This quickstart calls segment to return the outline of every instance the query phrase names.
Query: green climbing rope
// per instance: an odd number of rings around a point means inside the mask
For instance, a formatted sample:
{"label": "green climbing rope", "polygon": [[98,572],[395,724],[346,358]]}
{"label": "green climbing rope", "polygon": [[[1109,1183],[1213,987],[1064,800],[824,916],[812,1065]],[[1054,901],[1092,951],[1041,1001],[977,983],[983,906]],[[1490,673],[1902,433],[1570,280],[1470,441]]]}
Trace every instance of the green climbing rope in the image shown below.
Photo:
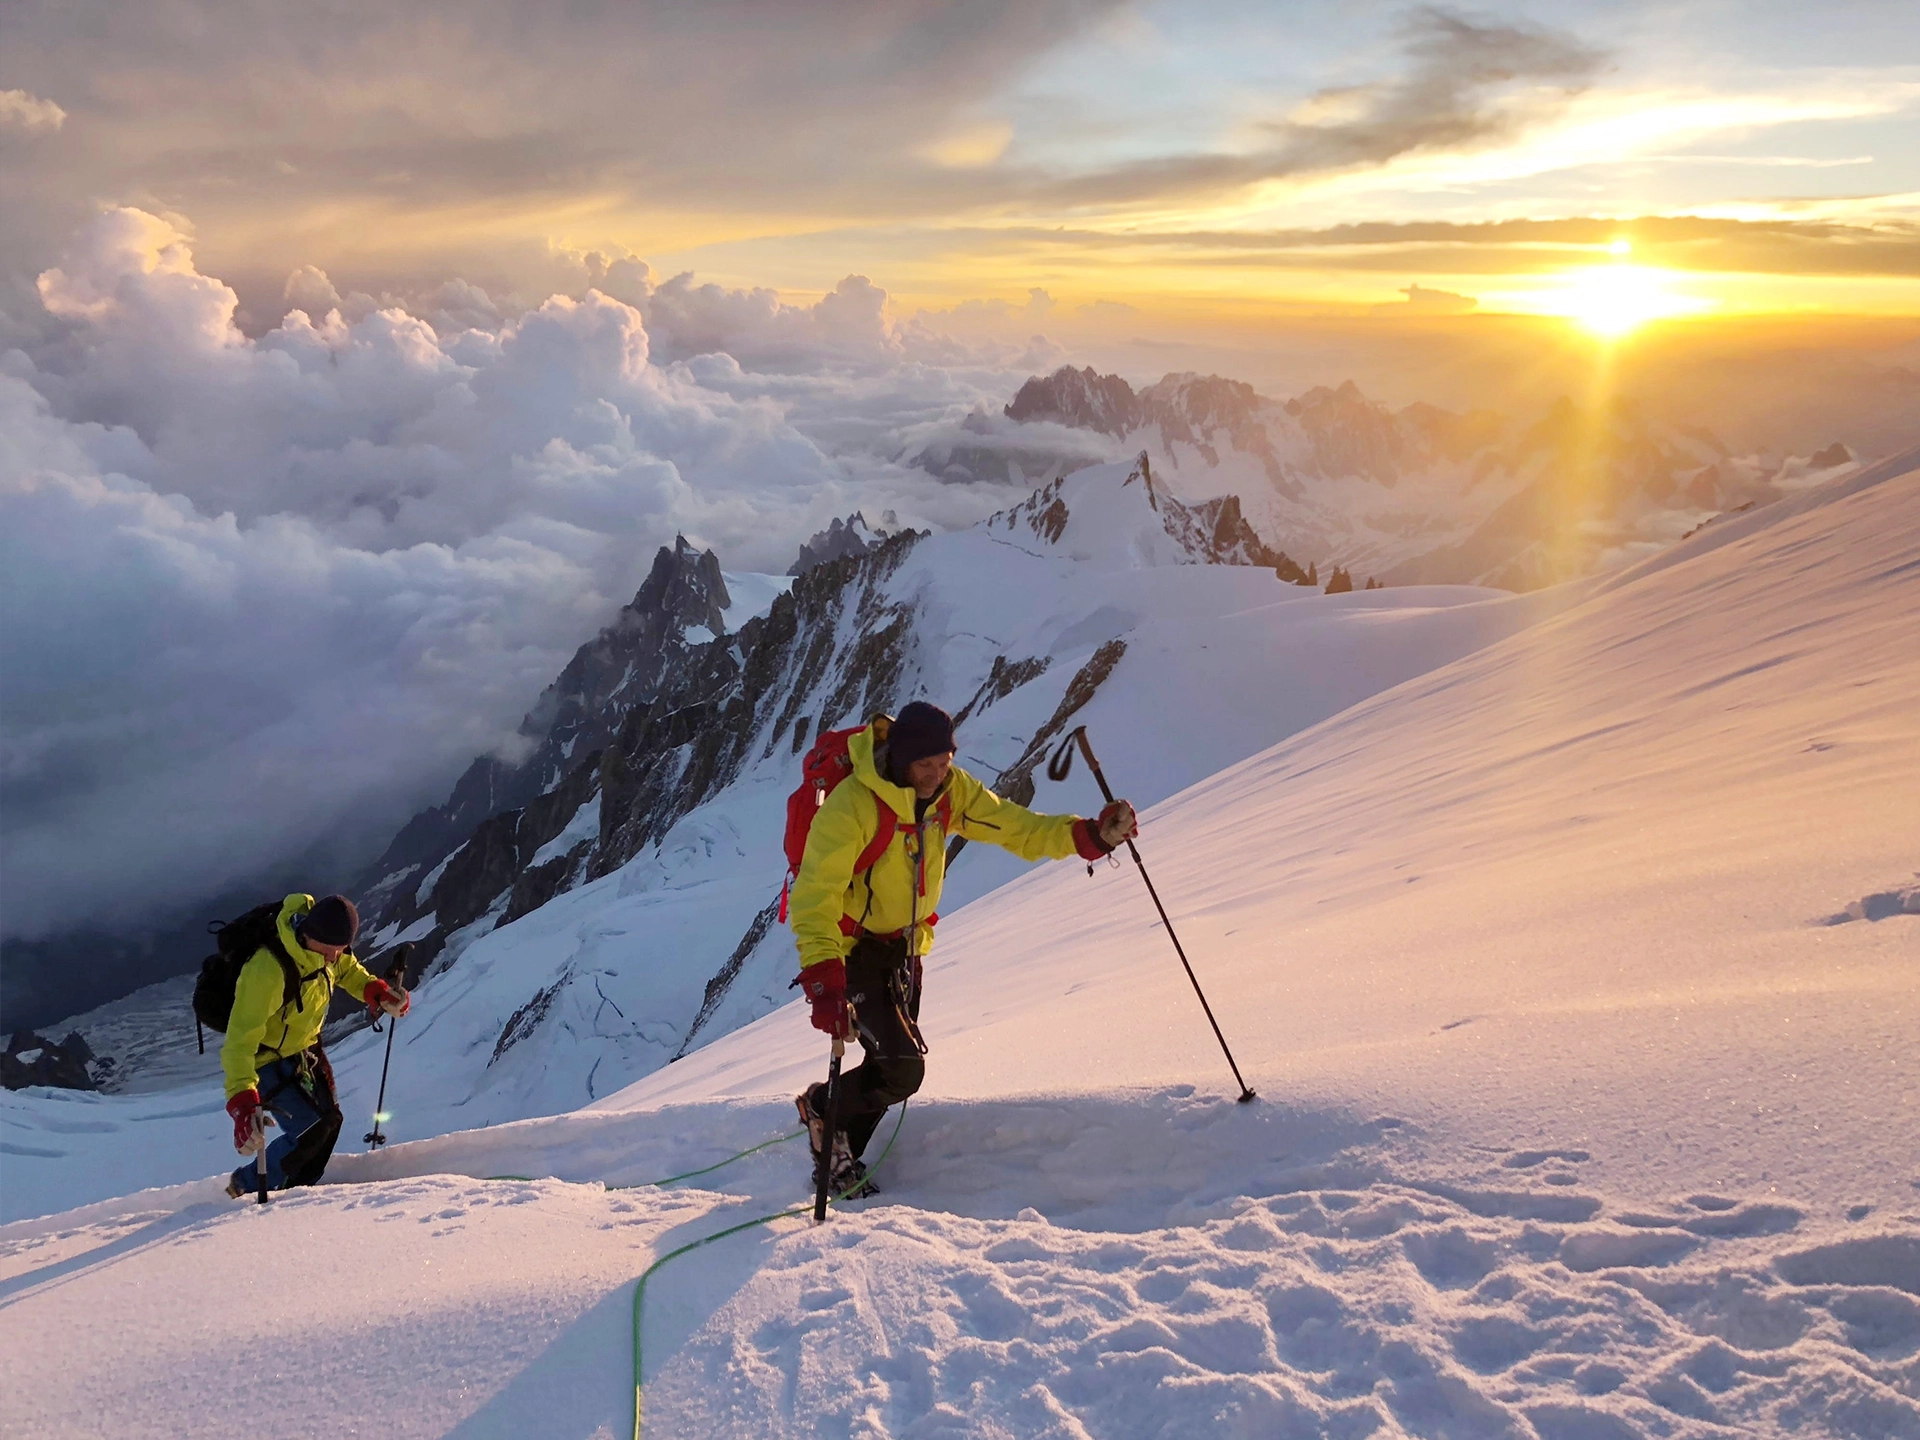
{"label": "green climbing rope", "polygon": [[[729,1156],[709,1166],[656,1180],[620,1185],[603,1183],[603,1188],[609,1191],[644,1188],[660,1188],[713,1172],[746,1157],[774,1146],[799,1138],[808,1132],[803,1129],[777,1136]],[[495,1175],[484,1177],[489,1181],[531,1181],[539,1177],[527,1175]]]}
{"label": "green climbing rope", "polygon": [[[647,1281],[657,1270],[675,1258],[729,1236],[783,1219],[812,1214],[812,1203],[739,1223],[679,1247],[658,1258],[642,1273],[636,1285],[633,1307],[633,1338],[634,1440],[642,1440],[643,1388],[642,1318],[643,1300]],[[900,1112],[886,1145],[868,1173],[877,1172],[889,1154],[904,1122],[906,1102],[902,1102]],[[836,1203],[846,1199],[857,1185],[830,1197]]]}
{"label": "green climbing rope", "polygon": [[769,1148],[804,1136],[807,1132],[801,1129],[775,1137],[730,1156],[709,1166],[657,1180],[626,1185],[606,1185],[608,1191],[644,1188],[660,1188],[710,1173],[736,1161]]}

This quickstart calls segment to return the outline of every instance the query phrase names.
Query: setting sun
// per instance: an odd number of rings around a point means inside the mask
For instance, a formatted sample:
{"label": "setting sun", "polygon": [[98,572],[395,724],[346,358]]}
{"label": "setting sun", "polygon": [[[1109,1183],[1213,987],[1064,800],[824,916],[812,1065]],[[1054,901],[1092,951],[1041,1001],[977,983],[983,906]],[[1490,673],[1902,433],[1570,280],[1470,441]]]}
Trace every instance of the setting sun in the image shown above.
{"label": "setting sun", "polygon": [[1562,283],[1542,297],[1542,308],[1548,313],[1564,315],[1594,335],[1607,339],[1619,338],[1649,321],[1696,314],[1712,308],[1712,302],[1676,293],[1671,287],[1673,276],[1660,269],[1624,264],[1610,264],[1568,272]]}

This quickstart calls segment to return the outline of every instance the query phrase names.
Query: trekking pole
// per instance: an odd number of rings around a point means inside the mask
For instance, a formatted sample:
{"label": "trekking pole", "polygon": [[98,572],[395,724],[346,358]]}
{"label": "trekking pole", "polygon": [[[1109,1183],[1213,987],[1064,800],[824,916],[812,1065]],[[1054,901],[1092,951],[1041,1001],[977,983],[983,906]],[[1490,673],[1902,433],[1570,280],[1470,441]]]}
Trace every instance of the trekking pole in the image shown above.
{"label": "trekking pole", "polygon": [[[1221,1030],[1147,871],[1136,845],[1129,838],[1125,844],[1139,871],[1234,1076],[1241,1089],[1237,1103],[1248,1103],[1257,1097],[1242,1077]],[[1086,736],[1085,727],[1076,727],[1064,740],[1048,766],[1049,778],[1057,782],[1064,781],[1071,772],[1073,746],[1077,743],[1106,801],[1111,804],[1116,798],[1108,783]]]}
{"label": "trekking pole", "polygon": [[[363,1136],[363,1142],[376,1149],[386,1143],[387,1138],[381,1133],[380,1126],[384,1119],[384,1093],[391,1057],[394,1032],[397,1028],[397,1017],[389,1016],[387,1024],[387,1040],[378,1097],[373,1117],[373,1129]],[[373,1028],[379,1028],[376,1022]]]}
{"label": "trekking pole", "polygon": [[[380,1127],[384,1119],[384,1094],[398,1016],[390,1016],[387,1025],[387,1041],[372,1131],[363,1136],[363,1142],[376,1149],[386,1143],[387,1137],[381,1134]],[[399,947],[395,961],[385,972],[385,978],[391,984],[404,975],[405,964],[413,947],[410,942]],[[377,1020],[371,1023],[376,1032],[380,1027]]]}
{"label": "trekking pole", "polygon": [[257,1160],[257,1204],[264,1205],[269,1203],[267,1146],[265,1130],[273,1122],[263,1109],[256,1109],[253,1119],[254,1137]]}
{"label": "trekking pole", "polygon": [[833,1157],[837,1135],[841,1066],[846,1047],[844,1037],[834,1035],[827,1082],[825,1110],[825,1128],[820,1152],[816,1160],[816,1184],[814,1202],[814,1224],[824,1224],[828,1205]]}

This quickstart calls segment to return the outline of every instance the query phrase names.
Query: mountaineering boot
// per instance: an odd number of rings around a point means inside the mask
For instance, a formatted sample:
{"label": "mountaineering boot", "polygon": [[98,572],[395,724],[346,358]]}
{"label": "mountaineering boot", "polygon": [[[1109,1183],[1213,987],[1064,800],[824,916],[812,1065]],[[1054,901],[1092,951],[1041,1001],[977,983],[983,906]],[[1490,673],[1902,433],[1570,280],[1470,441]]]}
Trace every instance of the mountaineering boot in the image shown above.
{"label": "mountaineering boot", "polygon": [[811,1154],[817,1164],[823,1146],[825,1133],[825,1120],[821,1107],[824,1103],[824,1093],[816,1096],[815,1091],[824,1092],[825,1087],[816,1083],[794,1097],[801,1124],[807,1129]]}
{"label": "mountaineering boot", "polygon": [[[829,1171],[829,1191],[834,1197],[860,1198],[877,1193],[877,1188],[867,1179],[864,1165],[851,1155],[846,1132],[835,1133]],[[813,1162],[817,1165],[825,1135],[825,1123],[819,1107],[825,1102],[825,1085],[816,1083],[795,1097],[797,1113],[807,1129]]]}
{"label": "mountaineering boot", "polygon": [[830,1191],[836,1198],[849,1200],[866,1198],[879,1192],[877,1186],[869,1179],[863,1162],[852,1157],[845,1148],[845,1137],[841,1136],[836,1147],[833,1172],[830,1181]]}

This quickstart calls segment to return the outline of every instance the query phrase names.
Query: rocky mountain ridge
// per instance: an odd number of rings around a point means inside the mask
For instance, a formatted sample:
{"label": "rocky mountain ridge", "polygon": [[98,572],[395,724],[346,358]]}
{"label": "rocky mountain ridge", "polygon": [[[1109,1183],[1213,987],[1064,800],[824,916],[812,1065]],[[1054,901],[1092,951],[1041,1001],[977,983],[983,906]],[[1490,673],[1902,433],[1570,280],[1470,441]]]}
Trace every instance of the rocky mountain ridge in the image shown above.
{"label": "rocky mountain ridge", "polygon": [[[801,545],[796,560],[786,573],[796,577],[827,561],[864,555],[885,539],[889,531],[872,526],[860,510],[843,519],[834,518],[827,528],[816,533]],[[895,529],[899,528],[888,511],[885,518]]]}
{"label": "rocky mountain ridge", "polygon": [[[613,621],[580,648],[524,718],[518,732],[529,750],[517,763],[492,754],[475,758],[444,804],[419,813],[403,827],[374,866],[374,874],[393,886],[443,860],[483,822],[503,812],[529,806],[556,789],[581,757],[598,753],[634,707],[651,702],[666,675],[705,640],[725,634],[724,613],[731,602],[717,558],[678,536],[672,549],[662,546],[644,583]],[[376,888],[372,898],[384,905],[387,895]]]}

